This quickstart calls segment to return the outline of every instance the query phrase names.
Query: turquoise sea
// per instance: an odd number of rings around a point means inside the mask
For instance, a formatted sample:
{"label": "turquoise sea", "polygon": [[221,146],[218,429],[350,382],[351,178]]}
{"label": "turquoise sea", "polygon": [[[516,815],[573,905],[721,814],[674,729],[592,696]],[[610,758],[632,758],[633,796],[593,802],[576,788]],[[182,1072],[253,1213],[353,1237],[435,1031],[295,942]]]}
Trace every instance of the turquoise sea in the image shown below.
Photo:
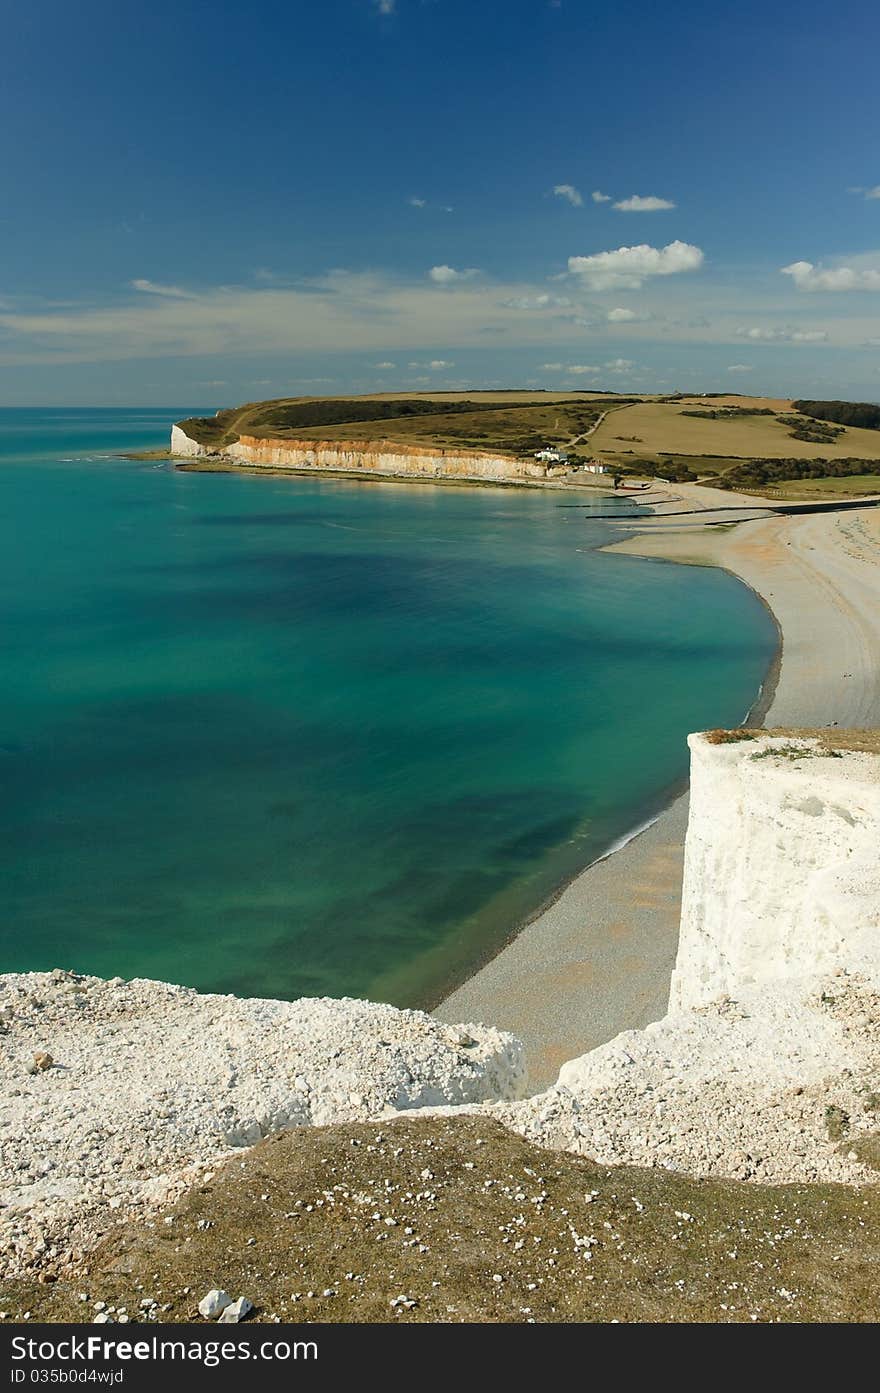
{"label": "turquoise sea", "polygon": [[193,409],[0,411],[0,584],[4,622],[0,703],[2,970],[68,968],[110,976],[145,975],[243,995],[364,995],[421,1005],[469,970],[569,877],[652,812],[687,768],[686,732],[743,719],[765,675],[777,642],[773,623],[753,594],[724,573],[596,553],[613,531],[558,493],[180,473],[163,464],[123,460],[118,451],[165,446],[170,423]]}

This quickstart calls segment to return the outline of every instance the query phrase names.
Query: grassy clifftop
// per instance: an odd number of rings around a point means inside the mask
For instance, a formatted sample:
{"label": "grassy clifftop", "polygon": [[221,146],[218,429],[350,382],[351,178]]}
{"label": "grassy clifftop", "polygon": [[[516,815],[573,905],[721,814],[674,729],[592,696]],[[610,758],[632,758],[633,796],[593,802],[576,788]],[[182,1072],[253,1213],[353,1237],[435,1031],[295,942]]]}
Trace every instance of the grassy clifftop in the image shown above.
{"label": "grassy clifftop", "polygon": [[79,1321],[93,1319],[96,1300],[141,1321],[172,1322],[196,1318],[196,1302],[213,1286],[251,1299],[257,1321],[352,1322],[858,1321],[876,1318],[875,1270],[880,1254],[880,1189],[825,1185],[761,1186],[743,1182],[692,1179],[663,1170],[607,1169],[579,1156],[542,1150],[485,1118],[397,1118],[385,1124],[352,1124],[288,1130],[233,1159],[149,1224],[121,1220],[79,1269],[47,1283],[30,1278],[1,1284],[0,1299],[13,1318],[27,1308],[36,1321]]}
{"label": "grassy clifftop", "polygon": [[588,432],[604,411],[634,400],[609,394],[583,393],[512,392],[430,393],[422,395],[391,394],[356,398],[299,398],[254,402],[219,412],[215,417],[190,419],[180,423],[185,433],[200,444],[219,450],[244,435],[260,439],[389,440],[412,445],[475,449],[516,455],[528,453],[548,445],[566,445]]}

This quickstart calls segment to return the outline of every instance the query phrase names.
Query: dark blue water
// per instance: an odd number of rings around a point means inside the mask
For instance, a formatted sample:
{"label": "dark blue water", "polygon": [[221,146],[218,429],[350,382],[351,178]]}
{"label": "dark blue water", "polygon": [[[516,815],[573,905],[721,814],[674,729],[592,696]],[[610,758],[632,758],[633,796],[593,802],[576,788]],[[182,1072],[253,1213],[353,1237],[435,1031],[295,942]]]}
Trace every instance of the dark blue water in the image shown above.
{"label": "dark blue water", "polygon": [[424,1001],[490,951],[557,886],[634,824],[686,770],[686,732],[741,720],[756,695],[775,648],[774,626],[755,596],[724,573],[596,553],[610,532],[557,493],[198,474],[118,458],[117,451],[162,446],[177,411],[0,411],[0,586],[5,632],[0,702],[3,970],[67,967],[107,975],[146,975],[243,995],[366,994],[407,1004]]}

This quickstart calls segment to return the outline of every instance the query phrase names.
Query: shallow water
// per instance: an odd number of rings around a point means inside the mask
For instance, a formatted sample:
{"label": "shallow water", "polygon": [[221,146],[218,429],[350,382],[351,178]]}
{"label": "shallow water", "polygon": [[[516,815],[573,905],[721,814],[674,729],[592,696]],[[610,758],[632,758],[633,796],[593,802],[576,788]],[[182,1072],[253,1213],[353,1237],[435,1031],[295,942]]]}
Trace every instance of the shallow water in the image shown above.
{"label": "shallow water", "polygon": [[755,596],[725,573],[596,553],[610,529],[557,493],[198,474],[113,457],[113,451],[165,445],[169,423],[186,411],[0,411],[0,496],[5,538],[0,567],[5,625],[0,693],[1,840],[4,971],[64,967],[106,975],[146,975],[244,995],[370,995],[408,1005],[425,1001],[484,957],[557,886],[643,816],[687,769],[686,732],[743,718],[776,648],[773,622]]}

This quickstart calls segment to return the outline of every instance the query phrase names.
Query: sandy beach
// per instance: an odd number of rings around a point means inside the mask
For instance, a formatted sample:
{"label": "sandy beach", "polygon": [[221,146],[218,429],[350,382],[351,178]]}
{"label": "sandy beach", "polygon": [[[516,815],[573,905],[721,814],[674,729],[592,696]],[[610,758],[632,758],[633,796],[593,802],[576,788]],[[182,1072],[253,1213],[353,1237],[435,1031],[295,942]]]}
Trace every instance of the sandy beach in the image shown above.
{"label": "sandy beach", "polygon": [[[762,499],[683,483],[652,492],[653,517],[632,520],[633,537],[611,544],[610,550],[700,566],[722,566],[748,584],[770,607],[782,634],[781,658],[759,715],[766,726],[875,726],[880,724],[880,507],[863,506],[848,511],[776,515]],[[664,1015],[677,945],[687,799],[686,793],[622,848],[586,869],[494,959],[440,1004],[435,1014],[445,1021],[486,1020],[519,1036],[525,1043],[532,1089],[553,1083],[560,1065],[630,1028],[639,1028]]]}

